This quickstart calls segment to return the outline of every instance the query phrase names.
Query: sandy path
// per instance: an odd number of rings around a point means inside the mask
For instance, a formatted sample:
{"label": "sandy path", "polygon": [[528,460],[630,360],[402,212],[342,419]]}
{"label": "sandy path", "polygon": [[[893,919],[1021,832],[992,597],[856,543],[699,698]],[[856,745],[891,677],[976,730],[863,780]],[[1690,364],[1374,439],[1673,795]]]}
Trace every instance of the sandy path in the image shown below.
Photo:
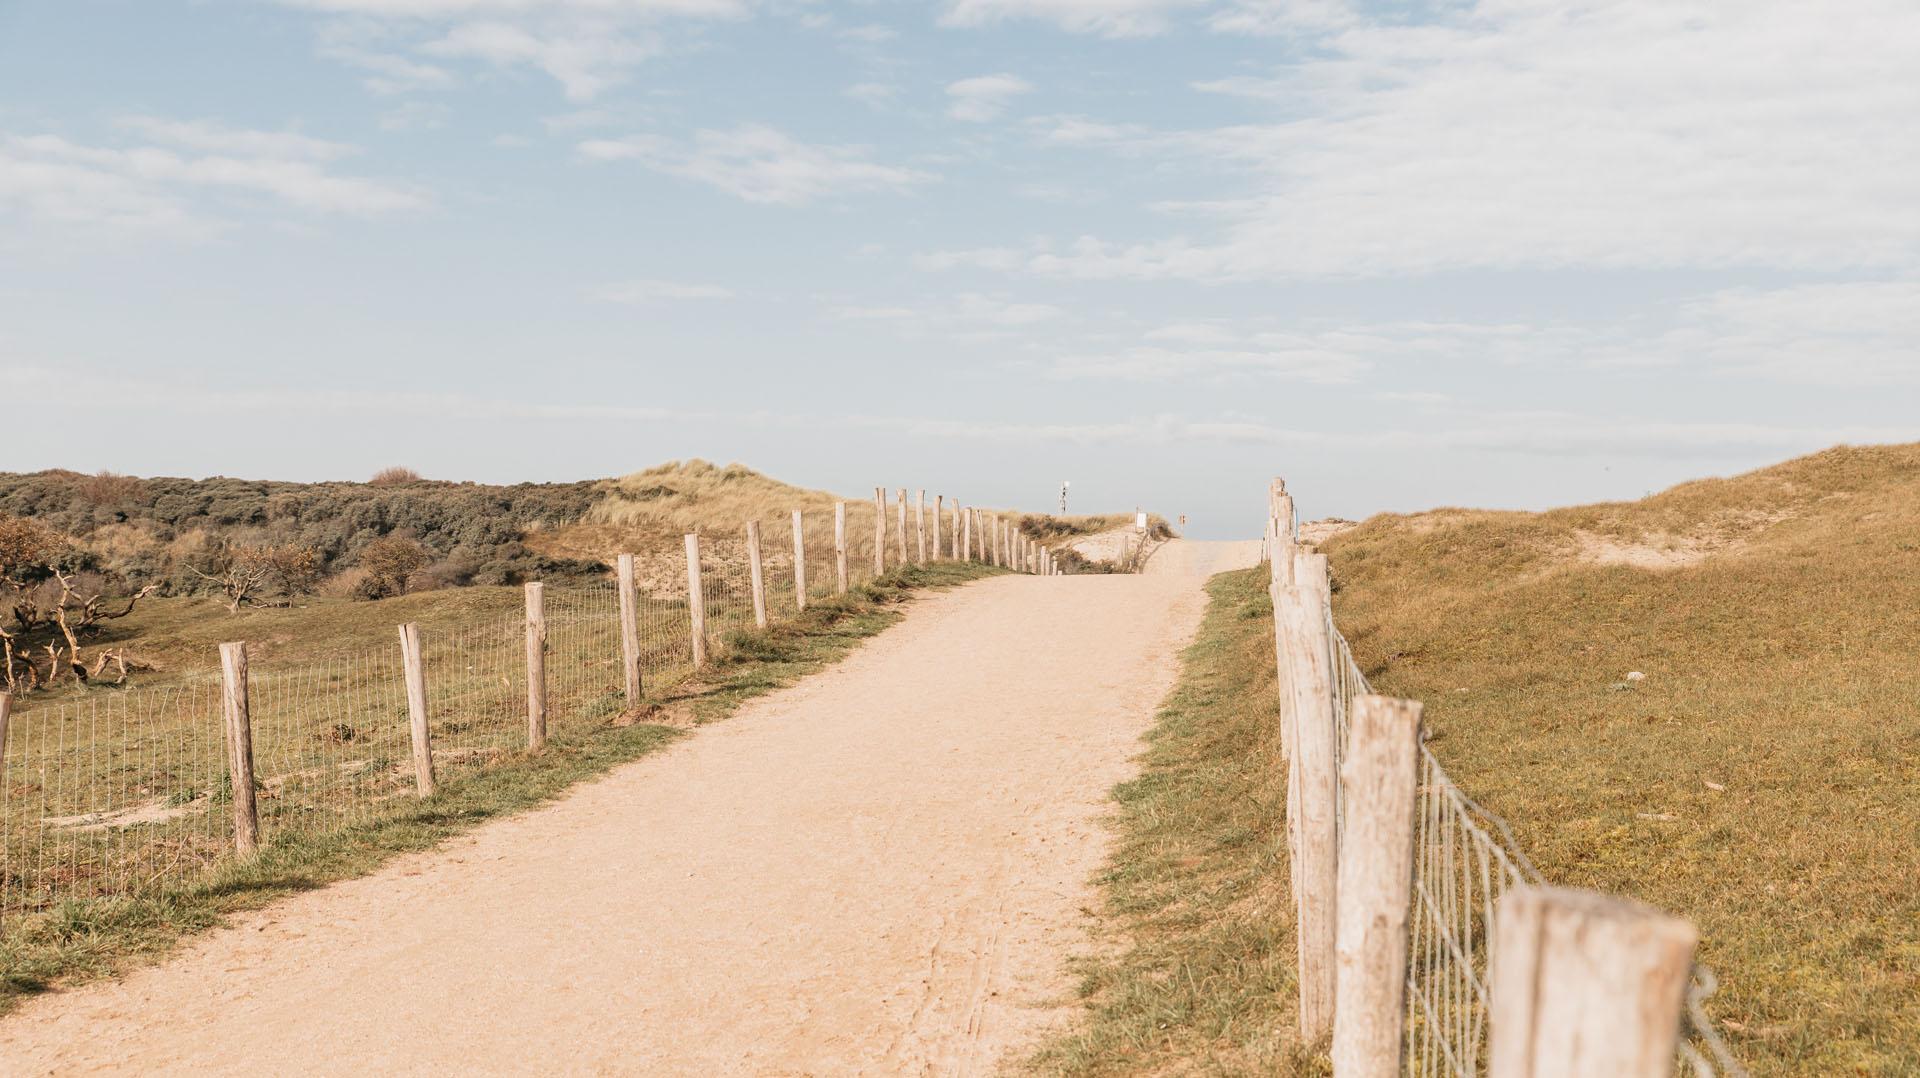
{"label": "sandy path", "polygon": [[997,578],[921,601],[907,619],[837,666],[653,757],[627,766],[555,803],[353,880],[242,917],[165,964],[114,982],[41,997],[0,1023],[0,1070],[9,1075],[106,1071],[179,1074],[364,1073],[964,1074],[981,1072],[1071,1014],[1062,958],[1083,941],[1089,877],[1103,856],[1103,806],[1175,673],[1176,652],[1198,623],[1204,573],[1252,561],[1259,544],[1176,544],[1142,577]]}

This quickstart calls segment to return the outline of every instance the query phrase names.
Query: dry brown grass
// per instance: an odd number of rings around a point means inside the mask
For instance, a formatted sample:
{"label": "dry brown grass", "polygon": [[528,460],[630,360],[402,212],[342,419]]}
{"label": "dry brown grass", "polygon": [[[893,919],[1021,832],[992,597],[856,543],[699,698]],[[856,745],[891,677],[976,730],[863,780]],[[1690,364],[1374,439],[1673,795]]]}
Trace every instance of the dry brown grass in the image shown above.
{"label": "dry brown grass", "polygon": [[[1636,896],[1693,917],[1703,931],[1702,955],[1724,982],[1709,1010],[1756,1074],[1920,1074],[1920,600],[1920,445],[1835,449],[1733,479],[1693,482],[1645,499],[1532,514],[1453,511],[1376,518],[1326,543],[1336,580],[1336,616],[1377,689],[1426,701],[1436,753],[1469,793],[1510,820],[1539,867],[1554,880]],[[1616,551],[1679,552],[1658,558],[1594,557],[1596,543]]]}

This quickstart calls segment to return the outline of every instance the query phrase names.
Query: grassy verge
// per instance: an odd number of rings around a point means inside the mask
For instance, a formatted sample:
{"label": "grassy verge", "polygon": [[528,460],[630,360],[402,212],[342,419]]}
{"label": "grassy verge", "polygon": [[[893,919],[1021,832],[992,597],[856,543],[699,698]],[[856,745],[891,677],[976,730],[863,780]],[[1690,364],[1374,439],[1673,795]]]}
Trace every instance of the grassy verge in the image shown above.
{"label": "grassy verge", "polygon": [[1182,677],[1158,716],[1139,777],[1116,788],[1118,844],[1102,877],[1102,919],[1110,935],[1098,954],[1079,963],[1086,1010],[1081,1021],[1030,1061],[1032,1070],[1048,1074],[1323,1074],[1328,1068],[1294,1036],[1296,978],[1293,919],[1287,891],[1270,610],[1260,570],[1225,573],[1209,582],[1211,602],[1196,641],[1184,655]]}
{"label": "grassy verge", "polygon": [[[322,834],[283,833],[250,862],[228,864],[191,886],[134,898],[68,903],[46,914],[10,921],[0,936],[0,1014],[41,990],[104,976],[162,957],[186,938],[219,925],[228,914],[261,907],[288,895],[370,872],[397,854],[426,848],[485,822],[550,801],[575,784],[645,755],[686,734],[684,726],[653,723],[608,725],[559,732],[539,754],[518,753],[495,766],[448,783],[432,798],[398,803],[392,813],[376,821]],[[899,606],[917,590],[950,586],[1002,571],[970,564],[944,562],[895,570],[839,599],[813,602],[805,614],[766,631],[735,634],[710,672],[697,681],[680,683],[652,704],[666,714],[697,724],[724,718],[744,703],[830,665],[901,617]]]}

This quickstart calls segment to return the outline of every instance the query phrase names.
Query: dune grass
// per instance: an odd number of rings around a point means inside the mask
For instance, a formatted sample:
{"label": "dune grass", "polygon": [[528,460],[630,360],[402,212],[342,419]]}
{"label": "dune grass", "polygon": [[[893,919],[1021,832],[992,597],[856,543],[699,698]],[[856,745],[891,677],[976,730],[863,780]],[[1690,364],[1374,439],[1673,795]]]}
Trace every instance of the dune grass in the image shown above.
{"label": "dune grass", "polygon": [[79,983],[162,958],[184,939],[217,926],[233,913],[258,908],[285,896],[372,871],[399,853],[427,848],[482,823],[551,801],[575,784],[660,748],[700,724],[724,718],[744,703],[830,665],[901,617],[900,605],[918,590],[950,586],[1002,571],[965,563],[945,562],[902,568],[852,589],[846,597],[813,602],[805,613],[766,630],[731,634],[713,667],[698,678],[680,681],[646,704],[655,721],[622,725],[626,718],[615,714],[599,724],[556,723],[546,749],[538,753],[519,752],[445,783],[433,798],[400,801],[374,819],[323,833],[283,830],[251,862],[229,862],[189,885],[130,898],[67,902],[46,913],[10,920],[0,932],[0,1014],[50,987]]}
{"label": "dune grass", "polygon": [[1510,821],[1539,868],[1554,881],[1635,896],[1693,918],[1703,932],[1701,956],[1722,978],[1708,1011],[1755,1074],[1920,1074],[1920,530],[1920,445],[1830,450],[1735,479],[1695,482],[1640,501],[1529,514],[1458,511],[1379,517],[1330,541],[1336,617],[1377,690],[1425,700],[1435,753],[1469,794]]}
{"label": "dune grass", "polygon": [[1182,676],[1158,715],[1138,777],[1115,788],[1117,841],[1100,881],[1105,938],[1097,953],[1078,962],[1086,1011],[1074,1027],[1027,1062],[1036,1073],[1067,1075],[1167,1074],[1254,1075],[1329,1073],[1323,1057],[1296,1039],[1294,927],[1286,876],[1270,607],[1261,570],[1216,575],[1209,585],[1211,601],[1196,640],[1183,656]]}

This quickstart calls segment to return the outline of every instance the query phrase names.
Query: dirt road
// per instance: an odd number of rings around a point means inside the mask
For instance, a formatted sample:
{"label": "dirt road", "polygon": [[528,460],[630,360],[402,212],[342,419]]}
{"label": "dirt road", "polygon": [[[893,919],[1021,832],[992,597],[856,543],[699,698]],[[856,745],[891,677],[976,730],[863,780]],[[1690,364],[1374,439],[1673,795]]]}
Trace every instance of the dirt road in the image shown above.
{"label": "dirt road", "polygon": [[1106,791],[1122,778],[1202,610],[1204,575],[1253,562],[1259,544],[1175,543],[1157,553],[1146,576],[993,579],[920,601],[906,619],[838,666],[549,805],[353,880],[245,916],[164,964],[118,981],[41,997],[0,1023],[0,1072],[10,1075],[101,1071],[181,1074],[338,1073],[979,1074],[1072,1015],[1063,959],[1084,941],[1090,877],[1103,858]]}

